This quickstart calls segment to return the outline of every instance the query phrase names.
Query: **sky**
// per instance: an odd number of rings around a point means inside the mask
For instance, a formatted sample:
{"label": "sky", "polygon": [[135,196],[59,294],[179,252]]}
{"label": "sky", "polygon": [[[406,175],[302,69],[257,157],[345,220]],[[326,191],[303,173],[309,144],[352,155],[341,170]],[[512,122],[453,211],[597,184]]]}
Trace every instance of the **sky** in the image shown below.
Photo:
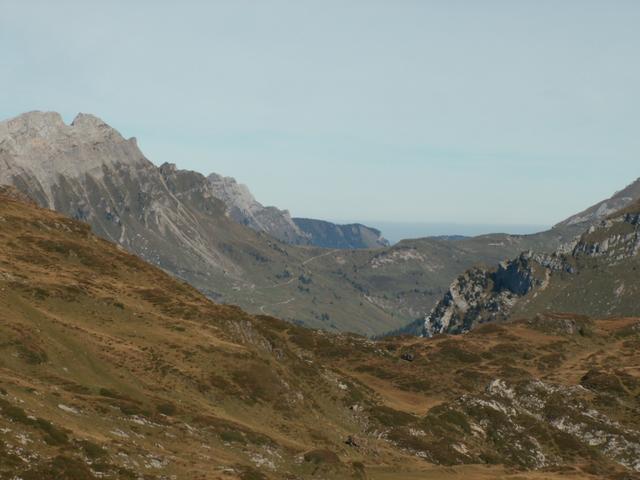
{"label": "sky", "polygon": [[260,202],[288,209],[296,216],[375,223],[497,225],[515,229],[553,224],[617,191],[640,176],[640,1],[535,0],[422,0],[160,1],[74,1],[0,0],[0,117],[4,119],[32,110],[58,110],[69,123],[78,112],[94,113],[126,136],[135,136],[146,156],[157,165],[167,162],[206,174],[217,171],[248,185]]}

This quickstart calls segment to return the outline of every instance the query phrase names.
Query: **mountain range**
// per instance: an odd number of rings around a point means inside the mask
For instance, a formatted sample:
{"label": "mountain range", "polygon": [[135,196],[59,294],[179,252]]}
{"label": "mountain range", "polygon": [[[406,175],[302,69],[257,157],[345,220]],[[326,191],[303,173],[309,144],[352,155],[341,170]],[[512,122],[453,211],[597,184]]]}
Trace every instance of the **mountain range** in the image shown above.
{"label": "mountain range", "polygon": [[[177,169],[173,164],[166,164],[156,167],[141,153],[134,138],[126,139],[95,116],[79,114],[70,125],[66,125],[57,113],[30,112],[0,124],[0,184],[14,185],[41,205],[89,223],[97,234],[120,245],[144,259],[193,284],[211,298],[231,303],[238,303],[255,312],[278,311],[291,320],[332,328],[328,313],[315,306],[323,297],[337,297],[337,290],[354,291],[354,287],[332,272],[315,274],[312,280],[307,265],[327,252],[313,248],[295,248],[271,236],[279,227],[283,235],[288,231],[307,239],[312,238],[297,227],[286,213],[260,206],[246,190],[230,180]],[[361,316],[352,315],[351,329],[362,331],[381,329],[394,323],[391,315],[370,305]],[[294,291],[307,293],[298,300],[294,315],[278,309],[280,305],[286,306]],[[351,313],[361,305],[358,299],[340,307]],[[365,315],[372,321],[371,326],[357,325]],[[312,281],[318,294],[310,294],[308,284]]]}
{"label": "mountain range", "polygon": [[530,235],[495,234],[461,238],[427,238],[402,241],[388,248],[378,231],[358,224],[341,226],[322,221],[291,218],[287,211],[260,205],[247,188],[227,177],[182,170],[169,163],[157,167],[141,153],[134,138],[126,139],[99,118],[81,113],[67,126],[57,112],[30,112],[0,123],[0,184],[13,185],[41,205],[89,224],[96,233],[192,285],[215,301],[238,305],[252,313],[275,315],[291,322],[332,331],[350,331],[371,336],[419,324],[448,291],[456,276],[480,263],[490,268],[525,251],[549,255],[618,208],[637,200],[640,189],[638,181],[612,197],[546,231]]}

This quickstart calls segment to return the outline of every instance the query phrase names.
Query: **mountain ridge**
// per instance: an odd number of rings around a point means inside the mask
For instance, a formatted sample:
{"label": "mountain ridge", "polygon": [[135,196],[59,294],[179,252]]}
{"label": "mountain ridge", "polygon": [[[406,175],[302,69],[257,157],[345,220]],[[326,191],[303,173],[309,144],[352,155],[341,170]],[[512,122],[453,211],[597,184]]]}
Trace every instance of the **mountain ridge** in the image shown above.
{"label": "mountain ridge", "polygon": [[359,249],[367,249],[388,247],[390,244],[382,235],[381,231],[375,228],[369,227],[360,223],[342,224],[338,224],[322,220],[297,217],[292,220],[298,228],[311,237],[314,245],[324,248]]}
{"label": "mountain ridge", "polygon": [[309,245],[323,248],[342,249],[361,249],[387,247],[390,243],[384,239],[379,230],[362,224],[338,224],[323,220],[304,218],[292,218],[288,210],[281,210],[273,206],[264,206],[256,200],[246,185],[238,183],[233,177],[224,177],[213,172],[207,177],[211,184],[217,197],[223,201],[229,207],[229,214],[234,220],[255,230],[264,232],[286,243],[294,245]]}
{"label": "mountain ridge", "polygon": [[[295,295],[297,308],[286,312],[285,318],[331,329],[349,329],[371,333],[398,322],[390,313],[371,303],[362,304],[359,298],[362,294],[348,281],[335,274],[335,269],[323,268],[315,274],[314,285],[309,287],[309,268],[320,262],[304,263],[309,259],[324,255],[314,248],[290,247],[264,234],[245,227],[227,217],[227,206],[218,198],[209,181],[199,173],[179,170],[168,164],[158,168],[145,157],[132,139],[126,140],[94,117],[79,116],[76,126],[65,125],[58,114],[32,112],[0,124],[0,183],[13,185],[40,204],[91,224],[98,235],[120,244],[142,258],[191,283],[212,298],[230,303],[238,303],[255,312],[285,309],[287,299]],[[315,297],[324,298],[321,302],[332,306],[340,320],[328,320],[329,313],[314,305]],[[337,291],[350,292],[348,296],[338,297]],[[87,135],[84,129],[99,129]]]}
{"label": "mountain ridge", "polygon": [[312,238],[303,232],[293,221],[289,212],[272,206],[264,206],[256,200],[246,185],[238,183],[233,177],[224,177],[213,172],[207,178],[213,188],[216,195],[228,206],[230,215],[234,220],[255,230],[267,233],[280,240],[293,245],[312,245]]}
{"label": "mountain ridge", "polygon": [[139,149],[134,138],[126,139],[95,116],[79,115],[75,126],[66,126],[58,114],[31,112],[22,116],[0,123],[0,184],[12,184],[38,203],[90,224],[96,233],[194,286],[216,301],[239,305],[252,313],[268,313],[293,322],[333,331],[352,331],[368,335],[377,335],[399,328],[417,318],[424,318],[440,299],[456,276],[478,262],[491,266],[525,251],[551,252],[583,230],[583,225],[570,225],[531,235],[492,234],[452,241],[433,239],[405,240],[391,247],[349,250],[325,249],[312,246],[291,246],[229,218],[227,205],[219,199],[209,180],[198,172],[180,170],[167,164],[157,168]]}

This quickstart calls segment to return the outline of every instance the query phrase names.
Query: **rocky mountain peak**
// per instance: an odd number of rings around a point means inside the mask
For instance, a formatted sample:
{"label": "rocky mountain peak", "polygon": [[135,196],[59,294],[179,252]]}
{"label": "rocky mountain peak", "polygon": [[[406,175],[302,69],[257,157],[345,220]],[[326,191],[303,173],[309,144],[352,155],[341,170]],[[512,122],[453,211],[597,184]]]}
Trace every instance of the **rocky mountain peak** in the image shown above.
{"label": "rocky mountain peak", "polygon": [[227,177],[214,173],[207,177],[210,183],[214,188],[220,197],[225,203],[230,204],[237,208],[246,212],[252,212],[264,208],[254,197],[246,185],[238,183],[234,177]]}
{"label": "rocky mountain peak", "polygon": [[[98,140],[124,142],[124,138],[117,130],[113,128],[101,119],[91,114],[79,113],[72,122],[69,127],[71,129],[74,136],[79,136],[81,135],[90,138],[94,141]],[[135,142],[135,138],[130,140]]]}
{"label": "rocky mountain peak", "polygon": [[84,113],[80,112],[76,116],[70,125],[76,127],[89,126],[97,128],[104,127],[110,128],[103,120],[98,117],[91,114]]}
{"label": "rocky mountain peak", "polygon": [[167,172],[175,172],[177,171],[177,167],[175,163],[171,163],[165,162],[159,168],[164,171]]}
{"label": "rocky mountain peak", "polygon": [[53,112],[49,112],[31,111],[5,121],[0,122],[0,151],[7,150],[12,151],[16,149],[19,142],[18,139],[25,141],[32,141],[36,139],[51,139],[57,137],[66,126],[60,114]]}
{"label": "rocky mountain peak", "polygon": [[256,230],[265,232],[287,243],[296,244],[309,244],[309,238],[293,221],[288,211],[269,206],[265,207],[257,201],[247,186],[237,182],[234,178],[212,173],[207,178],[214,196],[223,201],[227,206],[229,216],[235,221]]}
{"label": "rocky mountain peak", "polygon": [[55,129],[65,128],[64,121],[59,113],[55,112],[30,111],[8,120],[0,123],[5,124],[10,132],[21,132],[35,134],[42,134]]}
{"label": "rocky mountain peak", "polygon": [[105,169],[118,165],[126,165],[136,168],[141,165],[150,164],[137,147],[135,139],[125,140],[122,135],[99,118],[88,114],[79,114],[70,125],[66,125],[59,113],[32,111],[18,116],[0,123],[0,184],[10,184],[21,185],[23,189],[33,192],[39,204],[55,208],[55,190],[59,188],[60,178],[72,179],[89,175],[99,182],[104,175]]}
{"label": "rocky mountain peak", "polygon": [[[126,141],[119,132],[97,117],[90,114],[79,113],[71,124],[67,125],[60,114],[56,112],[31,111],[0,123],[0,145],[11,152],[20,153],[26,148],[32,148],[36,146],[42,147],[45,141],[50,145],[63,146],[76,146],[81,143],[112,142],[122,143]],[[128,141],[135,145],[135,138]]]}
{"label": "rocky mountain peak", "polygon": [[[120,142],[125,140],[120,133],[98,117],[91,114],[79,113],[72,122],[69,127],[73,132],[71,133],[75,136],[81,135],[89,137],[94,141],[99,139],[116,141]],[[135,138],[130,140],[135,142]]]}

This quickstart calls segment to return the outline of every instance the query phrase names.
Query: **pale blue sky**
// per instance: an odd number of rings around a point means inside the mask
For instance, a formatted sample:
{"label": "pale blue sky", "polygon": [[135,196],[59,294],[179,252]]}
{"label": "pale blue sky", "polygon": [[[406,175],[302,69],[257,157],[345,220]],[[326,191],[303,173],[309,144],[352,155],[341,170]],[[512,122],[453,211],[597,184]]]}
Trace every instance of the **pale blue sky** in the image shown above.
{"label": "pale blue sky", "polygon": [[7,118],[32,109],[59,111],[69,122],[78,111],[95,113],[127,136],[136,136],[143,151],[154,163],[173,162],[182,168],[231,175],[249,186],[261,202],[292,210],[293,215],[345,220],[493,224],[551,224],[620,189],[640,175],[640,1],[570,0],[312,1],[70,1],[0,0],[0,117]]}

